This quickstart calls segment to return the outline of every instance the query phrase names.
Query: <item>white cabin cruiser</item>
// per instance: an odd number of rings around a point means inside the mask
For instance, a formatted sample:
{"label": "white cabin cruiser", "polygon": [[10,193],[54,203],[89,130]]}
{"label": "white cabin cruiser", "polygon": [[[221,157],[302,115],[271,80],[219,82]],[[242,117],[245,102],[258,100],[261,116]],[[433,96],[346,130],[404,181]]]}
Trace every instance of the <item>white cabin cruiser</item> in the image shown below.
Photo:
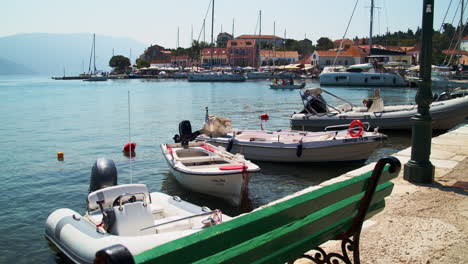
{"label": "white cabin cruiser", "polygon": [[[417,113],[417,105],[400,105],[384,106],[384,102],[379,93],[372,98],[365,99],[366,106],[357,106],[346,100],[338,97],[320,88],[305,88],[301,95],[304,105],[304,109],[299,113],[294,113],[291,117],[290,122],[293,129],[321,130],[325,127],[339,125],[356,120],[369,123],[371,127],[375,127],[386,130],[410,130],[412,126],[411,118]],[[430,106],[430,112],[432,119],[432,130],[446,130],[450,129],[464,121],[468,114],[468,96],[464,96],[442,101],[434,101]],[[338,106],[329,106],[323,97],[322,97],[321,93],[326,93],[339,99],[346,103]]]}
{"label": "white cabin cruiser", "polygon": [[231,218],[223,214],[218,210],[212,211],[206,207],[200,207],[181,200],[179,197],[156,192],[149,193],[145,184],[131,184],[117,185],[117,172],[113,161],[104,159],[98,159],[93,168],[90,187],[91,192],[87,197],[87,212],[83,215],[67,208],[57,209],[47,218],[45,228],[45,237],[59,250],[75,263],[93,263],[95,258],[110,248],[121,245],[128,250],[124,253],[130,257],[129,262],[133,261],[134,256],[154,247],[193,233]]}
{"label": "white cabin cruiser", "polygon": [[363,64],[353,65],[349,67],[346,71],[325,71],[319,75],[320,85],[350,86],[406,86],[406,82],[403,77],[396,73],[388,72],[376,72],[372,64],[368,63],[369,64]]}
{"label": "white cabin cruiser", "polygon": [[223,146],[232,153],[239,153],[244,155],[248,159],[261,161],[278,162],[340,162],[363,161],[367,159],[386,137],[377,131],[369,131],[361,121],[353,121],[348,130],[341,126],[333,128],[342,130],[337,131],[309,132],[303,131],[281,130],[276,131],[231,129],[231,124],[229,119],[209,116],[208,120],[196,140],[204,141]]}
{"label": "white cabin cruiser", "polygon": [[189,121],[182,121],[179,126],[180,134],[179,139],[175,138],[177,143],[167,144],[162,144],[161,149],[171,172],[179,183],[186,188],[196,192],[202,193],[222,198],[234,206],[240,206],[248,197],[248,188],[249,178],[261,169],[253,163],[247,160],[241,155],[234,155],[228,152],[224,148],[214,146],[205,142],[188,143],[195,138],[199,133],[191,133],[191,126]]}

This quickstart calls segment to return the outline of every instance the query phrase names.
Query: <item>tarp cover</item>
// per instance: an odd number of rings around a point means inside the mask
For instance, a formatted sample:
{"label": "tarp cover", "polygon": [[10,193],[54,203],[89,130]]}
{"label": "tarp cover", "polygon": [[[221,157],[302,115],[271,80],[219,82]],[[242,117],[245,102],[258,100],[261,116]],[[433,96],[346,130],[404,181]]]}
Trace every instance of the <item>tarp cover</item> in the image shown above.
{"label": "tarp cover", "polygon": [[231,120],[228,118],[221,117],[210,115],[209,114],[208,118],[200,132],[210,137],[217,137],[224,136],[229,132],[231,131]]}

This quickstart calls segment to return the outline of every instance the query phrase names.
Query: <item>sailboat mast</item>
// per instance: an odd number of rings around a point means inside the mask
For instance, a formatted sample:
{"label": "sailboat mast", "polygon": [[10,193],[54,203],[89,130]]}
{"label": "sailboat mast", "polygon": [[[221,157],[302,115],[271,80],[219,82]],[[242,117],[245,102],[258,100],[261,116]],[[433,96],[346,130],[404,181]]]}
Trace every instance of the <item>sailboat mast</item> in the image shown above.
{"label": "sailboat mast", "polygon": [[93,34],[93,62],[94,70],[94,74],[96,74],[96,70],[95,55],[95,34]]}
{"label": "sailboat mast", "polygon": [[210,69],[212,68],[213,64],[213,55],[214,49],[213,45],[214,45],[213,39],[214,23],[214,0],[212,0],[212,17],[211,34],[211,50],[210,54],[211,52],[210,65]]}
{"label": "sailboat mast", "polygon": [[369,56],[371,55],[372,43],[372,39],[373,23],[373,18],[374,4],[374,0],[371,0],[370,15],[370,26],[369,43]]}
{"label": "sailboat mast", "polygon": [[275,38],[273,44],[273,66],[275,66],[276,54],[276,42],[275,31],[276,27],[276,23],[274,20],[273,31],[273,35]]}
{"label": "sailboat mast", "polygon": [[259,35],[261,38],[261,31],[262,25],[261,27],[262,17],[261,19],[262,13],[260,9],[259,14]]}

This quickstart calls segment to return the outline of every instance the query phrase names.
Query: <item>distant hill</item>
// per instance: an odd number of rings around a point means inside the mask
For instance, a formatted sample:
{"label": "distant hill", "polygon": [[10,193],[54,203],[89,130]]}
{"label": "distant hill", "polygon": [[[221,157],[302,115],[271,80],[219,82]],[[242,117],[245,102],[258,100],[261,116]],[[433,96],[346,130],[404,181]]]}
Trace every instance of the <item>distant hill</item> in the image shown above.
{"label": "distant hill", "polygon": [[35,74],[35,72],[23,65],[15,63],[11,61],[1,58],[0,59],[0,75],[28,75]]}
{"label": "distant hill", "polygon": [[[92,41],[92,33],[66,34],[30,33],[28,34],[20,34],[4,37],[0,37],[0,57],[18,65],[23,65],[32,71],[41,74],[54,76],[57,75],[62,76],[65,68],[66,75],[75,75],[88,70]],[[129,38],[115,37],[100,35],[96,35],[96,66],[97,70],[110,71],[108,64],[114,48],[114,55],[130,56],[130,48],[132,53],[132,63],[134,63],[136,58],[142,54],[147,45]],[[5,71],[3,64],[0,64],[0,72]]]}

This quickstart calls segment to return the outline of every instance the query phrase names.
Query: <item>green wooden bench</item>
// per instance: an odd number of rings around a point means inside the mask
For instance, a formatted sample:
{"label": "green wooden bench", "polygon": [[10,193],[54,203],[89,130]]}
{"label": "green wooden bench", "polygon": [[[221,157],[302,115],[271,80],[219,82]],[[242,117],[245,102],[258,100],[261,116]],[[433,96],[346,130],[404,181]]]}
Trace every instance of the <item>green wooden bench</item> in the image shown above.
{"label": "green wooden bench", "polygon": [[[359,263],[359,238],[364,220],[383,210],[385,205],[385,197],[390,195],[393,188],[393,183],[389,181],[397,176],[401,167],[400,161],[393,157],[388,157],[379,160],[373,170],[365,174],[332,184],[233,219],[224,223],[162,245],[132,257],[127,249],[120,245],[99,251],[96,255],[99,259],[111,263],[131,262],[136,263],[283,263],[303,257],[307,258],[317,263],[336,263],[331,260],[340,260],[345,263]],[[341,240],[342,253],[327,253],[318,246],[330,240]],[[303,255],[314,248],[313,254]]]}

